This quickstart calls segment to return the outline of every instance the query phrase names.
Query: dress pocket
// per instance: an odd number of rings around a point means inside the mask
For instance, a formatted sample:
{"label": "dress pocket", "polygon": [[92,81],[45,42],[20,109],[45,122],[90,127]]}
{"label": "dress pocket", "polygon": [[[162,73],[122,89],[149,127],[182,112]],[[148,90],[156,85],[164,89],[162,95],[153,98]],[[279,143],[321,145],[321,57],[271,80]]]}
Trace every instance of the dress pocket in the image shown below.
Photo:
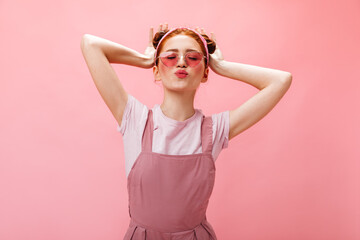
{"label": "dress pocket", "polygon": [[217,240],[217,238],[213,229],[211,225],[207,222],[203,223],[201,223],[198,227],[194,229],[195,240]]}
{"label": "dress pocket", "polygon": [[146,229],[139,226],[134,225],[129,227],[125,235],[123,240],[146,240]]}

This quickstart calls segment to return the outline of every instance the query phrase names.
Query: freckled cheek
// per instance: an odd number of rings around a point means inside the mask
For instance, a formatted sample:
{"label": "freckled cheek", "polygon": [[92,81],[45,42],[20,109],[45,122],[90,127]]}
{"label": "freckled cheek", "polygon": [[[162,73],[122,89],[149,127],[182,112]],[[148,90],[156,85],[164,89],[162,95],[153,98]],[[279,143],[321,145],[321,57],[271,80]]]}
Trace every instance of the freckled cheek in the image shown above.
{"label": "freckled cheek", "polygon": [[163,75],[169,75],[171,73],[171,69],[170,68],[165,66],[162,64],[160,64],[159,67],[160,70]]}
{"label": "freckled cheek", "polygon": [[192,68],[192,73],[196,75],[201,74],[202,74],[204,70],[202,65],[200,64],[196,65],[198,66]]}
{"label": "freckled cheek", "polygon": [[164,72],[166,69],[164,65],[163,64],[159,64],[159,67],[162,72]]}

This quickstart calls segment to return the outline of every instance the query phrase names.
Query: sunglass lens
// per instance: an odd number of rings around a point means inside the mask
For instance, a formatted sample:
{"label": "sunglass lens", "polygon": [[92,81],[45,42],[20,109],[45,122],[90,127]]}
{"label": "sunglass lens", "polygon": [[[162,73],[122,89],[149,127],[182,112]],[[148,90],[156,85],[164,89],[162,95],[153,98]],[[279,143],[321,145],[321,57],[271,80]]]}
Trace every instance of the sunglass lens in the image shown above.
{"label": "sunglass lens", "polygon": [[196,66],[202,59],[202,55],[198,52],[190,52],[186,54],[186,60],[189,66],[192,67]]}
{"label": "sunglass lens", "polygon": [[171,66],[175,66],[178,60],[178,55],[175,53],[167,52],[165,52],[161,54],[160,57],[164,65],[171,67]]}
{"label": "sunglass lens", "polygon": [[[160,54],[160,58],[163,64],[169,67],[175,66],[177,64],[179,57],[178,53],[170,52],[162,52],[164,53]],[[194,67],[200,63],[202,59],[202,54],[198,52],[192,51],[194,52],[188,52],[185,56],[185,60],[189,67]]]}

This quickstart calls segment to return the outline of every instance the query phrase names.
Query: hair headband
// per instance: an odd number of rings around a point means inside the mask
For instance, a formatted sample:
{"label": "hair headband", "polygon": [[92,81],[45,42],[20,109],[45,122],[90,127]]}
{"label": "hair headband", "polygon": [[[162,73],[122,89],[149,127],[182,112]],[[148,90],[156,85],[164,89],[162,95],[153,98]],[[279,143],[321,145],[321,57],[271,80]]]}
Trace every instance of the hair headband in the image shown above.
{"label": "hair headband", "polygon": [[206,55],[207,61],[206,68],[209,64],[209,55],[207,45],[207,43],[203,36],[200,34],[195,30],[191,28],[185,27],[175,27],[168,31],[160,40],[157,46],[155,53],[155,59],[156,61],[158,49],[163,39],[165,39],[166,36],[177,29],[187,29],[192,31],[197,34],[202,41],[204,45],[206,51]]}

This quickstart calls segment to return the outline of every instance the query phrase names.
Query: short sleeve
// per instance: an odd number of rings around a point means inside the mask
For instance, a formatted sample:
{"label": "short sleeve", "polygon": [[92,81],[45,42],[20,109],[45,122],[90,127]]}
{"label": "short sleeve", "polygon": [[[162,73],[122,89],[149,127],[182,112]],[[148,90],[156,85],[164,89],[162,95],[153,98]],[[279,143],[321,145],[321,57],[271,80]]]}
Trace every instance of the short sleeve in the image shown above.
{"label": "short sleeve", "polygon": [[216,160],[222,149],[226,148],[228,147],[229,137],[229,110],[215,114],[212,115],[213,125],[213,155],[215,160]]}
{"label": "short sleeve", "polygon": [[117,125],[117,131],[121,133],[123,136],[127,131],[131,131],[138,128],[138,124],[143,115],[144,111],[146,112],[147,110],[147,106],[142,103],[133,96],[130,94],[128,94],[128,100],[126,105],[124,111],[121,123],[121,126]]}

